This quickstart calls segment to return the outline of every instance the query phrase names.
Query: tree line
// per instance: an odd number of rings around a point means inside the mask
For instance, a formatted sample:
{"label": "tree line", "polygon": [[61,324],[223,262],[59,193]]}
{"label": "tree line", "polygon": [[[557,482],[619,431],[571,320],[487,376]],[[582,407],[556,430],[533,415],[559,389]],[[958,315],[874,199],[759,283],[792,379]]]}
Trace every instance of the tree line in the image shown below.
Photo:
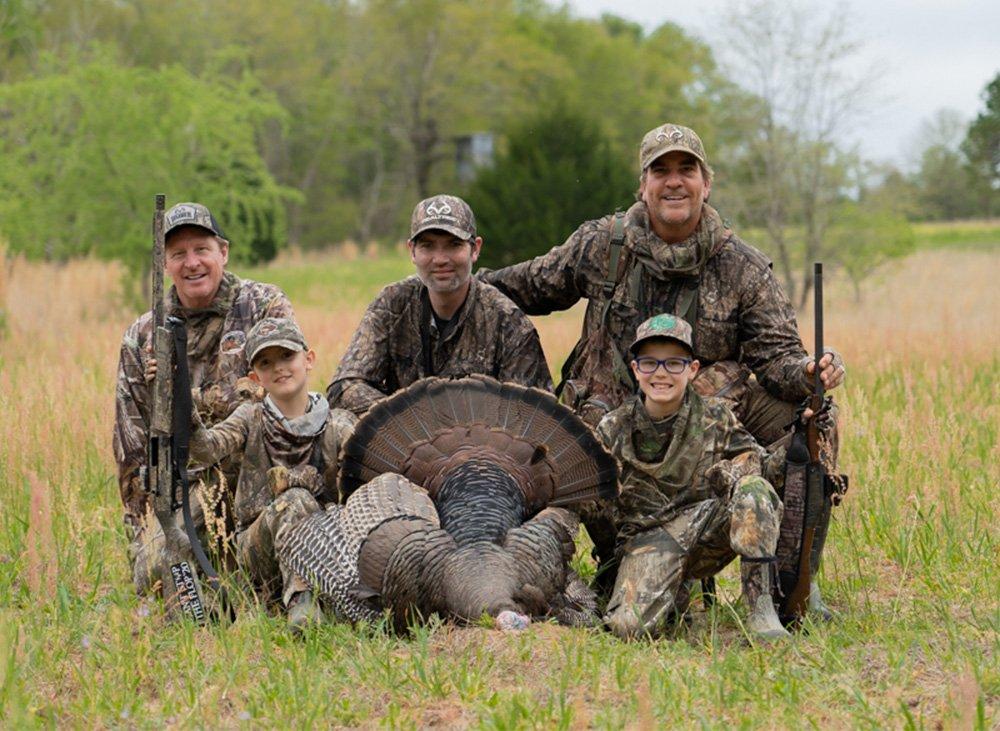
{"label": "tree line", "polygon": [[[287,244],[310,248],[343,241],[396,240],[405,232],[410,209],[418,199],[445,189],[469,196],[501,263],[559,244],[583,218],[629,205],[637,184],[637,145],[644,131],[666,120],[687,124],[701,133],[719,180],[712,201],[739,226],[756,227],[794,294],[802,262],[829,249],[838,226],[896,231],[898,241],[873,258],[905,249],[906,219],[992,213],[996,203],[996,79],[984,113],[957,145],[926,153],[926,166],[959,166],[977,192],[956,204],[940,199],[940,185],[923,190],[920,175],[871,169],[821,125],[844,121],[816,119],[817,99],[790,113],[788,100],[767,91],[826,80],[826,88],[850,95],[853,83],[831,84],[829,75],[852,49],[844,44],[793,62],[800,76],[787,79],[787,57],[771,70],[760,66],[761,38],[790,15],[768,1],[730,7],[730,22],[747,44],[723,43],[740,73],[704,41],[669,22],[651,31],[614,15],[589,20],[541,0],[94,0],[6,0],[0,7],[0,230],[12,251],[58,259],[87,254],[115,257],[138,266],[147,248],[150,200],[155,192],[207,202],[225,223],[238,260],[265,261]],[[474,134],[493,141],[493,164],[469,170],[461,154]],[[800,21],[837,41],[845,29],[805,12]],[[871,264],[874,253],[859,245],[854,257]]]}

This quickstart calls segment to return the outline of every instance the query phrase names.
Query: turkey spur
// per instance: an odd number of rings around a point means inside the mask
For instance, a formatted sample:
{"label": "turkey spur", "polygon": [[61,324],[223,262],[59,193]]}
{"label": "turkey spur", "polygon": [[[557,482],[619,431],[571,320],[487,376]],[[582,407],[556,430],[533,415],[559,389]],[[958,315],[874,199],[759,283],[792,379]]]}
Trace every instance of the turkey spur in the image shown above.
{"label": "turkey spur", "polygon": [[593,596],[568,567],[579,521],[565,506],[583,501],[616,496],[618,467],[582,421],[547,392],[475,376],[459,379],[427,378],[377,403],[359,422],[345,445],[340,478],[341,502],[302,521],[287,541],[285,561],[344,617],[351,620],[377,620],[387,609],[397,629],[435,613],[463,622],[510,612],[580,624],[594,618]]}

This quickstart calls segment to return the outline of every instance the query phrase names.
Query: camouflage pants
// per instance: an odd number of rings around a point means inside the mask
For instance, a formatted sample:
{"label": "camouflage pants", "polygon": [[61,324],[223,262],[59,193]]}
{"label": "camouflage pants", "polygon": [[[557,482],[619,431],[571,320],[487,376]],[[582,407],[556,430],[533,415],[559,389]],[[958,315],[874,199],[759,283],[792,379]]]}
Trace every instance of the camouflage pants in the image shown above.
{"label": "camouflage pants", "polygon": [[[197,534],[205,550],[229,567],[233,566],[231,549],[232,527],[230,518],[232,511],[225,485],[236,485],[236,475],[229,473],[221,474],[215,469],[188,475],[192,485],[191,498],[191,512]],[[162,528],[154,514],[151,502],[147,508],[148,512],[139,520],[137,526],[126,525],[126,531],[133,531],[127,552],[132,570],[132,578],[137,594],[143,596],[152,592],[159,595],[160,589],[156,586],[164,558],[164,537]],[[212,531],[207,530],[203,505],[208,505],[212,516]],[[178,509],[173,516],[177,525],[184,531],[182,512]]]}
{"label": "camouflage pants", "polygon": [[738,555],[750,558],[772,557],[776,548],[782,508],[780,500],[771,485],[761,477],[743,477],[735,486],[730,501],[711,499],[691,505],[660,526],[638,533],[623,546],[619,569],[604,621],[615,635],[625,639],[643,636],[656,637],[669,627],[672,620],[687,609],[687,584],[692,580],[715,575]]}
{"label": "camouflage pants", "polygon": [[289,488],[274,499],[246,529],[237,534],[236,541],[238,565],[260,591],[266,601],[280,594],[286,607],[293,594],[310,589],[309,585],[288,568],[280,558],[287,535],[303,519],[312,513],[320,511],[320,507],[314,496],[304,488]]}
{"label": "camouflage pants", "polygon": [[[132,579],[137,594],[144,596],[152,593],[159,595],[163,590],[156,585],[161,575],[162,565],[165,561],[165,541],[162,527],[153,513],[149,512],[144,516],[129,545],[128,553],[132,568]],[[209,539],[206,529],[204,516],[200,499],[191,499],[191,511],[197,534],[203,545],[208,545]],[[174,511],[174,521],[183,529],[183,519],[180,511]]]}

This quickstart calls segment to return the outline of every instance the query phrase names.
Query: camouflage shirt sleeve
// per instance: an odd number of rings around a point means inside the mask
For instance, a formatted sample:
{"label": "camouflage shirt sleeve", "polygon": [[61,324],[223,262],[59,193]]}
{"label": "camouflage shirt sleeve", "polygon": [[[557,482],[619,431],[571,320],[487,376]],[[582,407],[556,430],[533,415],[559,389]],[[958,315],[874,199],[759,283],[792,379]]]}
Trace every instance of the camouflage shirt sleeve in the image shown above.
{"label": "camouflage shirt sleeve", "polygon": [[341,451],[345,442],[352,434],[358,419],[352,412],[344,409],[331,409],[320,446],[323,451],[323,461],[325,465],[323,477],[324,491],[319,497],[321,504],[340,501],[337,483],[337,477],[339,473]]}
{"label": "camouflage shirt sleeve", "polygon": [[501,381],[509,381],[522,385],[537,388],[551,392],[553,388],[550,370],[543,352],[538,334],[530,320],[521,311],[515,311],[509,315],[503,331],[503,361],[497,378]]}
{"label": "camouflage shirt sleeve", "polygon": [[741,360],[754,372],[761,384],[768,392],[785,401],[800,401],[809,395],[810,387],[804,368],[807,357],[799,335],[794,311],[770,267],[752,263],[751,281],[743,288],[744,296],[740,313],[740,344]]}
{"label": "camouflage shirt sleeve", "polygon": [[387,287],[368,307],[353,337],[326,392],[331,407],[346,409],[360,415],[367,411],[374,402],[386,396],[384,389],[389,373],[390,350],[389,346],[392,327],[396,317],[390,305]]}
{"label": "camouflage shirt sleeve", "polygon": [[709,404],[709,413],[715,422],[716,434],[716,455],[726,460],[739,460],[744,466],[742,473],[760,475],[765,451],[739,421],[727,404],[725,404],[721,399],[706,399]]}
{"label": "camouflage shirt sleeve", "polygon": [[228,456],[244,449],[254,409],[261,406],[253,403],[243,403],[228,417],[220,423],[210,428],[205,428],[196,411],[193,415],[192,433],[190,439],[190,456],[193,463],[198,466],[209,466]]}
{"label": "camouflage shirt sleeve", "polygon": [[542,315],[569,308],[582,298],[594,296],[596,286],[603,280],[608,236],[608,219],[585,222],[561,245],[555,247],[545,254],[530,260],[494,271],[484,270],[478,274],[482,280],[496,287],[529,315]]}
{"label": "camouflage shirt sleeve", "polygon": [[113,450],[117,467],[120,496],[124,506],[126,522],[136,526],[146,510],[147,498],[139,479],[140,468],[146,464],[146,460],[149,411],[149,391],[144,374],[146,358],[143,353],[147,340],[142,317],[125,332],[122,341],[116,379],[115,418],[113,437]]}

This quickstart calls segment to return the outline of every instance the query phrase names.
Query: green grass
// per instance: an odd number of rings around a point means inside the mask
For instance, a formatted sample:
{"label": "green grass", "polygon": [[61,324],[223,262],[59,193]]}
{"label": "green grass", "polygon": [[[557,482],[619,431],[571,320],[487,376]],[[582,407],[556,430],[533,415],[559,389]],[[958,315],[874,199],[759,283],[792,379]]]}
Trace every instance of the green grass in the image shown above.
{"label": "green grass", "polygon": [[375,258],[361,258],[355,257],[340,264],[336,253],[306,262],[271,265],[258,267],[238,267],[233,270],[242,277],[273,283],[282,288],[296,306],[323,306],[332,302],[348,304],[366,304],[387,284],[413,274],[414,267],[405,251],[401,248]]}
{"label": "green grass", "polygon": [[915,245],[918,250],[944,248],[987,249],[1000,246],[1000,219],[987,220],[926,222],[914,223]]}
{"label": "green grass", "polygon": [[[231,624],[203,628],[165,624],[159,607],[132,594],[110,449],[110,409],[114,356],[122,323],[97,321],[87,338],[22,331],[18,319],[0,344],[0,419],[12,430],[0,445],[0,725],[6,728],[61,727],[370,727],[474,726],[493,729],[600,727],[809,728],[996,728],[1000,721],[1000,505],[998,455],[1000,356],[953,353],[944,357],[870,347],[871,362],[852,364],[851,380],[838,396],[846,422],[842,462],[853,483],[844,504],[836,512],[822,577],[826,599],[840,615],[836,623],[816,625],[779,647],[751,647],[743,633],[738,581],[732,567],[719,579],[720,603],[706,613],[697,599],[691,627],[661,642],[622,643],[601,632],[534,624],[526,632],[506,634],[479,627],[458,628],[433,622],[402,638],[378,629],[328,625],[295,640],[279,617],[251,605]],[[259,277],[280,283],[304,309],[303,298],[368,292],[409,271],[407,260],[375,263],[357,262],[334,276],[305,267],[257,272]],[[51,519],[30,516],[31,472],[51,488]],[[55,590],[31,589],[33,571],[55,568]],[[39,538],[41,563],[29,559],[29,524]],[[864,332],[853,349],[867,347]]]}

